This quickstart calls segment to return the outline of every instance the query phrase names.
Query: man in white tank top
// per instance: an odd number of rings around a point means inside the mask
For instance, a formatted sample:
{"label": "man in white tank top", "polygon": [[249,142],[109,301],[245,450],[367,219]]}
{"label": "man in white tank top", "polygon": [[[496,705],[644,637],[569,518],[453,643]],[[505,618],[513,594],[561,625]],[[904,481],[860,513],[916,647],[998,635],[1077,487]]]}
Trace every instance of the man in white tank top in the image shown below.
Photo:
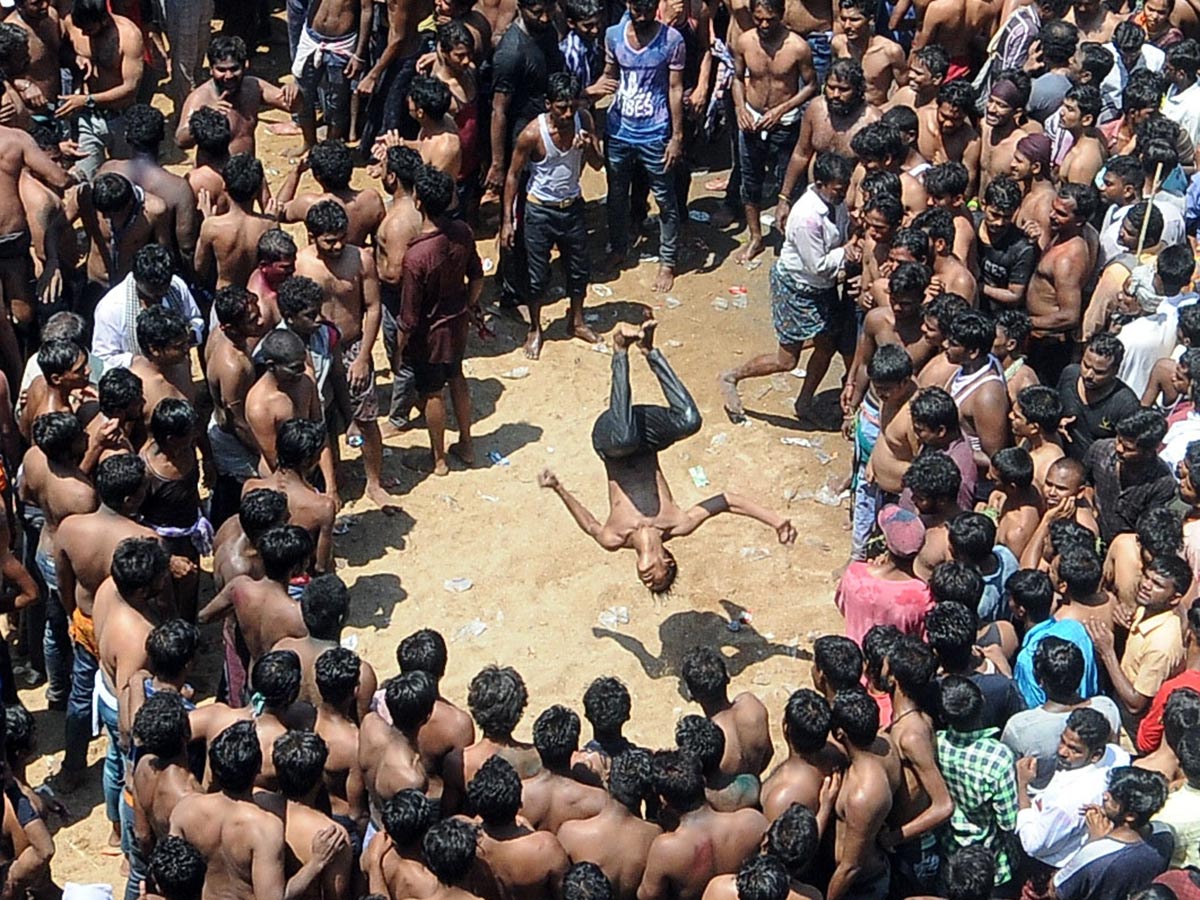
{"label": "man in white tank top", "polygon": [[528,171],[523,229],[529,269],[529,296],[524,299],[530,321],[524,354],[531,359],[539,358],[543,337],[539,308],[548,300],[551,249],[558,247],[567,276],[567,294],[570,304],[567,326],[568,334],[594,344],[600,340],[583,319],[583,303],[590,277],[588,241],[580,182],[584,162],[599,170],[603,162],[589,112],[575,107],[580,85],[574,74],[563,72],[550,75],[546,95],[547,111],[530,122],[517,137],[505,183],[501,240],[510,249],[519,238],[514,216],[523,174]]}

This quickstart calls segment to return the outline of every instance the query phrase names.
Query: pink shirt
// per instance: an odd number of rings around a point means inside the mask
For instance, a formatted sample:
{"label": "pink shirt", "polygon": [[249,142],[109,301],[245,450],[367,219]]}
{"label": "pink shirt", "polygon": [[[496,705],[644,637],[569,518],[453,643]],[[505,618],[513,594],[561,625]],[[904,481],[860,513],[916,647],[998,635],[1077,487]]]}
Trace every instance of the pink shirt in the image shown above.
{"label": "pink shirt", "polygon": [[893,625],[905,634],[923,636],[925,614],[934,606],[928,586],[917,578],[896,581],[879,579],[870,575],[869,562],[852,562],[845,571],[836,591],[834,600],[837,607],[845,617],[845,634],[861,646],[866,633],[874,625]]}

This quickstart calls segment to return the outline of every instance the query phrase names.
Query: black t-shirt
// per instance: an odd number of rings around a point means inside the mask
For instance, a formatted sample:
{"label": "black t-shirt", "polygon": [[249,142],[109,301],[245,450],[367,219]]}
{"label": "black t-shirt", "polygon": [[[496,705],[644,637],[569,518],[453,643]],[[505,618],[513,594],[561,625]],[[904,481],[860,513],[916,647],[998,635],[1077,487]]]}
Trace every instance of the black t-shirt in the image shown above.
{"label": "black t-shirt", "polygon": [[507,113],[508,132],[507,139],[510,151],[518,134],[529,122],[545,110],[545,96],[549,75],[564,69],[566,64],[558,47],[556,31],[552,28],[544,35],[530,36],[516,20],[505,32],[494,52],[492,62],[494,92],[507,94],[509,98]]}
{"label": "black t-shirt", "polygon": [[1130,388],[1120,381],[1116,381],[1104,397],[1090,406],[1084,404],[1079,395],[1077,386],[1080,375],[1080,366],[1074,363],[1064,369],[1056,387],[1063,404],[1065,418],[1075,417],[1075,421],[1068,427],[1069,443],[1065,449],[1070,457],[1083,462],[1091,446],[1095,441],[1115,437],[1115,423],[1141,408],[1139,400]]}
{"label": "black t-shirt", "polygon": [[1035,269],[1038,257],[1035,244],[1017,228],[1011,227],[1003,237],[988,244],[979,241],[979,252],[982,280],[985,285],[1006,289],[1011,285],[1027,285]]}

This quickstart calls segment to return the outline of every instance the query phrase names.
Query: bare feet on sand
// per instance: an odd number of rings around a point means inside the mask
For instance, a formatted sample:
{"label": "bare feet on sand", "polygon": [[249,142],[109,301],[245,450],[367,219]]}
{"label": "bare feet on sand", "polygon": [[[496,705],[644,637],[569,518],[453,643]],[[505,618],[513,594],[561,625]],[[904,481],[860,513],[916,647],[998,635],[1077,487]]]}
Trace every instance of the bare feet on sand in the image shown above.
{"label": "bare feet on sand", "polygon": [[289,120],[283,122],[273,123],[267,126],[267,131],[272,134],[278,136],[299,136],[302,132],[300,126]]}
{"label": "bare feet on sand", "polygon": [[476,460],[475,452],[473,446],[473,442],[461,440],[452,444],[448,449],[448,453],[452,454],[469,467],[474,467]]}
{"label": "bare feet on sand", "polygon": [[388,478],[378,483],[368,483],[365,490],[365,495],[387,515],[394,515],[399,509],[394,493],[400,484],[394,479]]}
{"label": "bare feet on sand", "polygon": [[543,341],[543,331],[539,328],[530,328],[523,348],[525,357],[532,360],[536,360],[540,358]]}
{"label": "bare feet on sand", "polygon": [[725,411],[731,422],[738,423],[744,421],[745,417],[744,409],[737,390],[737,384],[732,371],[727,371],[718,375],[718,383]]}
{"label": "bare feet on sand", "polygon": [[759,237],[748,242],[739,252],[735,257],[735,262],[739,264],[744,264],[752,260],[764,252],[765,246],[763,239]]}
{"label": "bare feet on sand", "polygon": [[417,418],[406,421],[403,426],[398,426],[389,420],[384,420],[380,427],[381,439],[387,440],[417,429],[425,428],[423,417],[418,416]]}
{"label": "bare feet on sand", "polygon": [[577,321],[573,322],[568,322],[568,332],[571,336],[579,339],[591,344],[599,343],[601,339],[581,318]]}
{"label": "bare feet on sand", "polygon": [[654,283],[652,287],[652,291],[660,293],[670,291],[673,286],[675,275],[673,268],[664,264],[659,267]]}

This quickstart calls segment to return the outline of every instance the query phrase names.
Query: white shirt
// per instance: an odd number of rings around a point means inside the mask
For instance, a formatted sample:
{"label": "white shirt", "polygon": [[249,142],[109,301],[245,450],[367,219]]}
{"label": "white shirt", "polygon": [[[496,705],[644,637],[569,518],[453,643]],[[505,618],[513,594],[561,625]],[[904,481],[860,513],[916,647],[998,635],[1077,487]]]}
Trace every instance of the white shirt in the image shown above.
{"label": "white shirt", "polygon": [[[1119,117],[1122,106],[1121,96],[1128,82],[1129,72],[1120,54],[1111,42],[1104,45],[1105,49],[1113,56],[1115,63],[1109,73],[1099,85],[1105,110],[1114,109]],[[1165,60],[1165,52],[1146,41],[1143,45],[1139,54],[1139,64],[1135,64],[1135,69],[1139,65],[1152,72],[1161,73]],[[1102,115],[1101,122],[1112,120]]]}
{"label": "white shirt", "polygon": [[1177,123],[1188,135],[1194,145],[1200,140],[1200,82],[1180,92],[1174,85],[1169,87],[1162,105],[1162,112],[1165,117]]}
{"label": "white shirt", "polygon": [[[1115,258],[1130,251],[1120,245],[1118,240],[1121,226],[1134,204],[1119,206],[1114,204],[1107,207],[1100,232],[1099,257],[1096,270],[1100,271]],[[1183,213],[1176,203],[1165,201],[1161,193],[1154,198],[1154,208],[1158,210],[1163,218],[1163,227],[1161,239],[1163,246],[1173,246],[1185,244],[1186,238],[1186,228]]]}
{"label": "white shirt", "polygon": [[1159,456],[1174,474],[1179,463],[1183,458],[1190,443],[1194,441],[1200,440],[1200,414],[1193,412],[1188,414],[1186,418],[1171,425],[1164,438],[1163,447],[1159,452]]}
{"label": "white shirt", "polygon": [[[100,300],[94,312],[92,352],[104,362],[106,368],[127,367],[140,350],[130,335],[141,305],[137,295],[132,272]],[[182,316],[188,323],[193,333],[193,344],[201,344],[204,334],[204,320],[190,290],[180,277],[173,276],[168,293],[161,304]]]}
{"label": "white shirt", "polygon": [[1140,398],[1147,387],[1153,367],[1158,360],[1169,357],[1176,344],[1178,321],[1177,309],[1168,302],[1162,302],[1153,314],[1140,317],[1122,327],[1117,337],[1126,350],[1117,376]]}
{"label": "white shirt", "polygon": [[1111,767],[1128,765],[1130,758],[1128,753],[1116,745],[1110,744],[1101,760],[1078,769],[1056,771],[1045,788],[1035,793],[1031,790],[1031,808],[1018,810],[1016,833],[1026,854],[1054,868],[1060,867],[1086,842],[1088,835],[1082,807],[1091,804],[1101,804],[1106,788]]}
{"label": "white shirt", "polygon": [[817,192],[815,185],[810,184],[790,212],[785,231],[785,239],[777,262],[799,284],[820,290],[834,287],[844,262],[845,252],[844,247],[849,231],[849,215],[844,202],[832,209]]}

